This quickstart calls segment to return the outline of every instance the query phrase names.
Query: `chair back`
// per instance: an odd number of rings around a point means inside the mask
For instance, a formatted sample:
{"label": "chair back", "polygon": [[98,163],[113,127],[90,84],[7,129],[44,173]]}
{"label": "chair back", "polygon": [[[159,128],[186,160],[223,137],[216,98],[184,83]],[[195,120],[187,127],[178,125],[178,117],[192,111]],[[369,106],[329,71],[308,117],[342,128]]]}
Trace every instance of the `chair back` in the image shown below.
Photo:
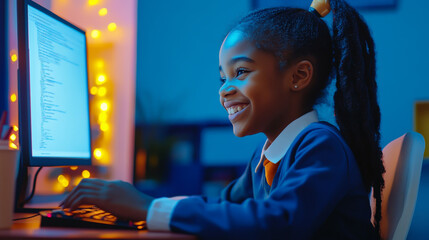
{"label": "chair back", "polygon": [[[420,180],[425,143],[423,136],[415,132],[409,132],[387,144],[383,150],[383,160],[386,172],[384,175],[385,187],[382,193],[382,218],[380,224],[380,232],[382,239],[389,239],[402,240],[406,239],[412,219],[414,211]],[[375,200],[372,196],[371,204],[374,213],[375,211]]]}

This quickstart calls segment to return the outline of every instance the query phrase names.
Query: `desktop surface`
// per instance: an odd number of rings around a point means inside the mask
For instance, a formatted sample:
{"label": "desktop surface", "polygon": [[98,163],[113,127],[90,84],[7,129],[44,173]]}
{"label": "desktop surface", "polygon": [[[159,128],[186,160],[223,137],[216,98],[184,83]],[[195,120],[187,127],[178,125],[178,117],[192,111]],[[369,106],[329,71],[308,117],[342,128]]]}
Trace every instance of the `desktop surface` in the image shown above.
{"label": "desktop surface", "polygon": [[[42,227],[41,225],[42,217],[39,215],[31,218],[14,221],[11,229],[0,229],[0,239],[122,239],[126,240],[133,239],[197,239],[196,237],[191,235],[167,232],[154,232],[146,230],[134,230],[112,229],[81,228],[71,227]],[[35,195],[33,199],[25,206],[28,208],[53,208],[58,207],[59,202],[63,200],[66,195],[64,194],[59,194],[57,195]],[[35,216],[38,213],[14,213],[14,219]]]}
{"label": "desktop surface", "polygon": [[[55,227],[40,227],[41,216],[37,216],[32,218],[14,221],[11,229],[0,229],[0,239],[122,239],[126,240],[133,239],[188,239],[190,240],[197,239],[195,236],[184,234],[165,232],[153,232],[146,230],[125,230],[103,229],[92,229]],[[16,213],[13,218],[22,218],[32,216],[35,214],[29,213]]]}

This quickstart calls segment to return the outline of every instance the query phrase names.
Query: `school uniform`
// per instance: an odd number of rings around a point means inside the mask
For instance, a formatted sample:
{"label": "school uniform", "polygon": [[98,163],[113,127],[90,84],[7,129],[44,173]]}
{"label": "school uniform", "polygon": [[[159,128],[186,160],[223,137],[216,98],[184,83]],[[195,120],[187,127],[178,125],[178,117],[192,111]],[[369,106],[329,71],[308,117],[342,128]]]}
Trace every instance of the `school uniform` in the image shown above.
{"label": "school uniform", "polygon": [[[336,128],[328,123],[318,122],[317,113],[313,111],[302,116],[287,126],[268,148],[267,143],[256,151],[242,176],[227,186],[219,199],[210,199],[199,196],[192,196],[181,199],[171,198],[156,199],[151,205],[148,212],[147,223],[149,230],[164,230],[191,233],[205,239],[375,239],[375,231],[370,221],[371,213],[368,194],[365,190],[357,163],[351,151]],[[265,158],[278,166],[270,187],[267,181],[263,164]]]}

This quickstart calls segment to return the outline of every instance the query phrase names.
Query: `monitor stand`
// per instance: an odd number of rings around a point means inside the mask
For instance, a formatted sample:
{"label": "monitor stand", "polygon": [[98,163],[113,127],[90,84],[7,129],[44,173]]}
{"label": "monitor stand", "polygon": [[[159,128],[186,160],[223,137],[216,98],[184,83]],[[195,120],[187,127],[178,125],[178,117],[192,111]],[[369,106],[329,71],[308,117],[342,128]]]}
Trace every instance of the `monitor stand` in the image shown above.
{"label": "monitor stand", "polygon": [[16,211],[24,208],[25,200],[27,191],[28,183],[28,168],[24,165],[23,156],[24,155],[20,154],[20,158],[19,160],[17,177],[16,181],[15,200],[15,212],[22,212],[20,211]]}
{"label": "monitor stand", "polygon": [[[37,213],[41,211],[50,210],[60,207],[32,207],[30,206],[35,204],[26,204],[27,193],[28,187],[28,167],[24,165],[23,157],[21,153],[18,167],[18,171],[16,183],[15,196],[15,206],[14,211],[17,213]],[[50,203],[53,205],[56,203]]]}

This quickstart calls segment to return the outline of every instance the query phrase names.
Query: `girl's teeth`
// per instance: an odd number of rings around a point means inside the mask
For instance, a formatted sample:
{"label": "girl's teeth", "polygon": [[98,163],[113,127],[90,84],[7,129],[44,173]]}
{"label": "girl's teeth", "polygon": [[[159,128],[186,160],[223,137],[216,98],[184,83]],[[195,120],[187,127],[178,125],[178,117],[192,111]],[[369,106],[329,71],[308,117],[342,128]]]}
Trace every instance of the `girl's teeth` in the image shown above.
{"label": "girl's teeth", "polygon": [[228,114],[231,115],[236,113],[242,110],[247,106],[245,105],[241,105],[239,106],[235,106],[228,108],[227,109]]}

